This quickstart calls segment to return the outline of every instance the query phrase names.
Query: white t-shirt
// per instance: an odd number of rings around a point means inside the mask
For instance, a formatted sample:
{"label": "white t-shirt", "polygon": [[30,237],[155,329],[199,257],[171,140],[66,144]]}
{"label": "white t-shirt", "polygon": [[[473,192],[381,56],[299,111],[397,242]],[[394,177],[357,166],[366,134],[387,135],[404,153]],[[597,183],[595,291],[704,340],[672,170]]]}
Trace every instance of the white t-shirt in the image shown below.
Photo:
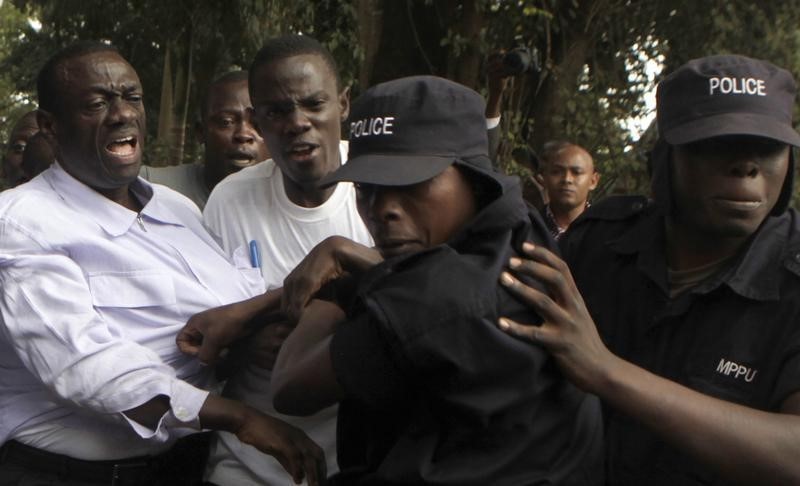
{"label": "white t-shirt", "polygon": [[[371,247],[372,240],[357,211],[355,189],[351,183],[339,183],[330,198],[319,207],[307,208],[297,206],[289,200],[284,189],[282,172],[271,159],[233,174],[218,184],[212,192],[204,211],[204,219],[211,232],[219,236],[226,251],[241,257],[250,251],[250,242],[255,240],[259,249],[262,274],[269,288],[281,287],[285,276],[320,242],[331,235],[342,235]],[[207,471],[208,480],[221,485],[235,485],[292,484],[290,477],[276,460],[261,453],[251,446],[241,444],[235,436],[221,432],[212,444]],[[337,471],[336,454],[336,427],[337,407],[333,406],[309,417],[290,417],[279,414],[273,409],[270,388],[270,371],[251,365],[229,382],[227,390],[232,396],[303,429],[326,453],[329,474]],[[341,142],[340,147],[341,160],[347,160],[347,142]]]}

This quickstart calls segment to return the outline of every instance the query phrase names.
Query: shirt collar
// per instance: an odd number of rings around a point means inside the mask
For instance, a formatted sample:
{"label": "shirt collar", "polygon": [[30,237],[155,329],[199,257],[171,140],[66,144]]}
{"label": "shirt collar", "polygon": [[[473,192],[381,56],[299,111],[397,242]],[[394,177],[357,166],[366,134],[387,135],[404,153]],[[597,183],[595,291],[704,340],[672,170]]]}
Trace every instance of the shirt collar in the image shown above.
{"label": "shirt collar", "polygon": [[[567,230],[569,228],[559,226],[549,204],[544,205],[545,211],[544,219],[547,226],[550,232],[554,239],[559,240]],[[584,211],[591,206],[590,202],[587,200],[584,206]]]}
{"label": "shirt collar", "polygon": [[[737,294],[752,300],[769,301],[779,299],[780,269],[783,264],[783,254],[789,234],[789,225],[782,221],[786,218],[782,217],[768,217],[739,255],[714,276],[708,279],[689,292],[697,294],[707,294],[724,284]],[[608,242],[609,249],[619,254],[637,254],[637,268],[661,288],[664,293],[668,295],[664,224],[664,217],[656,210],[640,219],[631,229],[615,239]]]}
{"label": "shirt collar", "polygon": [[139,214],[154,220],[169,224],[181,225],[178,218],[164,205],[162,200],[153,189],[152,185],[140,177],[132,183],[131,188],[134,194],[145,204],[142,212],[138,213],[112,201],[90,187],[76,179],[66,171],[56,161],[44,176],[54,191],[68,206],[90,218],[107,233],[114,237],[119,236],[127,232],[135,222]]}
{"label": "shirt collar", "polygon": [[780,277],[783,264],[785,248],[789,237],[789,229],[790,225],[786,224],[787,217],[784,215],[776,217],[768,217],[749,242],[740,257],[736,258],[733,264],[714,278],[699,286],[696,290],[700,293],[710,292],[715,287],[723,283],[727,284],[733,291],[742,296],[750,299],[764,301],[777,301],[780,297]]}

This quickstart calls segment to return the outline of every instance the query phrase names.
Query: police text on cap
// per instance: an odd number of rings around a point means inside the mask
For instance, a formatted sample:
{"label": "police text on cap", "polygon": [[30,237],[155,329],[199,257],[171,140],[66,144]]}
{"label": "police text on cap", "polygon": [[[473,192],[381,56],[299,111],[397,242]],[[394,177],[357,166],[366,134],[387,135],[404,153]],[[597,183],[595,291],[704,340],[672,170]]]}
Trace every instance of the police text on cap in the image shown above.
{"label": "police text on cap", "polygon": [[390,116],[384,117],[374,117],[351,122],[350,128],[351,132],[351,138],[358,138],[362,136],[375,135],[386,135],[393,134],[392,129],[393,127],[394,117]]}
{"label": "police text on cap", "polygon": [[765,85],[764,80],[753,78],[711,77],[709,80],[709,94],[714,95],[716,91],[719,94],[742,94],[762,96],[766,96]]}

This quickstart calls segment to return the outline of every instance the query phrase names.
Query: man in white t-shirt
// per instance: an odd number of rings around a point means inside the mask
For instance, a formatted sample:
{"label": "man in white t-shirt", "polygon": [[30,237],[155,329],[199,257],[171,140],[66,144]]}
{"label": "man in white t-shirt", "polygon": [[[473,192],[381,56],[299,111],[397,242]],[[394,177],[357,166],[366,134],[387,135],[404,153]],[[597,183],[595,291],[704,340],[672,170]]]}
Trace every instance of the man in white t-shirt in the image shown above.
{"label": "man in white t-shirt", "polygon": [[[372,240],[357,211],[355,190],[349,182],[322,189],[318,188],[318,181],[341,165],[347,158],[347,142],[341,142],[341,123],[349,114],[349,91],[341,86],[335,64],[329,52],[312,38],[305,36],[286,36],[269,40],[257,55],[250,70],[250,93],[255,113],[255,120],[273,158],[229,176],[213,190],[204,211],[204,218],[209,229],[221,237],[223,248],[230,253],[248,253],[253,265],[260,267],[268,288],[282,287],[285,276],[321,241],[332,235],[341,235],[370,246]],[[277,461],[266,459],[253,448],[242,444],[231,434],[221,433],[213,443],[207,473],[210,482],[222,485],[288,484],[289,477]],[[272,365],[280,345],[291,330],[288,324],[276,323],[267,326],[253,342],[267,343],[266,360],[251,360],[229,380],[225,393],[274,415],[269,383]],[[325,450],[329,473],[337,471],[335,446],[337,408],[332,407],[309,417],[281,417],[302,429]]]}

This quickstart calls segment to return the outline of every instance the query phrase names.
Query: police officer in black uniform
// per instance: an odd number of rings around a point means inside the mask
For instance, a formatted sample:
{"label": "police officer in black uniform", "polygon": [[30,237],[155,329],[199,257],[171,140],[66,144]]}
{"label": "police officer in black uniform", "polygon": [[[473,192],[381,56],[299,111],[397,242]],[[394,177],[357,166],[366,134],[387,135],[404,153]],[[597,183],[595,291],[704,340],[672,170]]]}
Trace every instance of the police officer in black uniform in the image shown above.
{"label": "police officer in black uniform", "polygon": [[[543,248],[525,247],[529,260],[512,259],[501,281],[543,316],[545,323],[535,327],[513,319],[500,319],[501,329],[549,348],[567,376],[580,387],[599,396],[605,405],[608,484],[688,485],[705,484],[800,484],[800,291],[800,237],[797,212],[788,208],[794,171],[793,147],[800,146],[800,136],[791,126],[796,86],[791,74],[767,62],[732,55],[706,57],[689,62],[659,83],[657,100],[659,139],[652,156],[654,201],[636,197],[611,198],[590,208],[561,241],[565,263]],[[547,282],[547,294],[522,284],[517,278],[524,275]]]}
{"label": "police officer in black uniform", "polygon": [[[357,181],[359,210],[375,241],[375,250],[335,236],[318,245],[285,281],[284,299],[290,312],[298,307],[290,304],[307,289],[307,282],[324,274],[334,278],[336,305],[316,300],[304,309],[298,325],[283,345],[273,371],[272,384],[275,408],[284,413],[307,414],[340,400],[337,437],[340,473],[332,479],[336,485],[516,485],[551,484],[584,486],[603,483],[601,416],[596,398],[582,392],[565,380],[548,353],[510,338],[494,326],[499,315],[514,315],[519,319],[535,319],[533,313],[496,282],[501,272],[525,239],[555,248],[540,217],[522,201],[519,180],[493,171],[488,154],[483,102],[477,92],[442,78],[418,76],[383,83],[368,90],[352,105],[349,162],[328,177],[326,182]],[[347,280],[343,270],[356,280],[355,291],[345,292]]]}

